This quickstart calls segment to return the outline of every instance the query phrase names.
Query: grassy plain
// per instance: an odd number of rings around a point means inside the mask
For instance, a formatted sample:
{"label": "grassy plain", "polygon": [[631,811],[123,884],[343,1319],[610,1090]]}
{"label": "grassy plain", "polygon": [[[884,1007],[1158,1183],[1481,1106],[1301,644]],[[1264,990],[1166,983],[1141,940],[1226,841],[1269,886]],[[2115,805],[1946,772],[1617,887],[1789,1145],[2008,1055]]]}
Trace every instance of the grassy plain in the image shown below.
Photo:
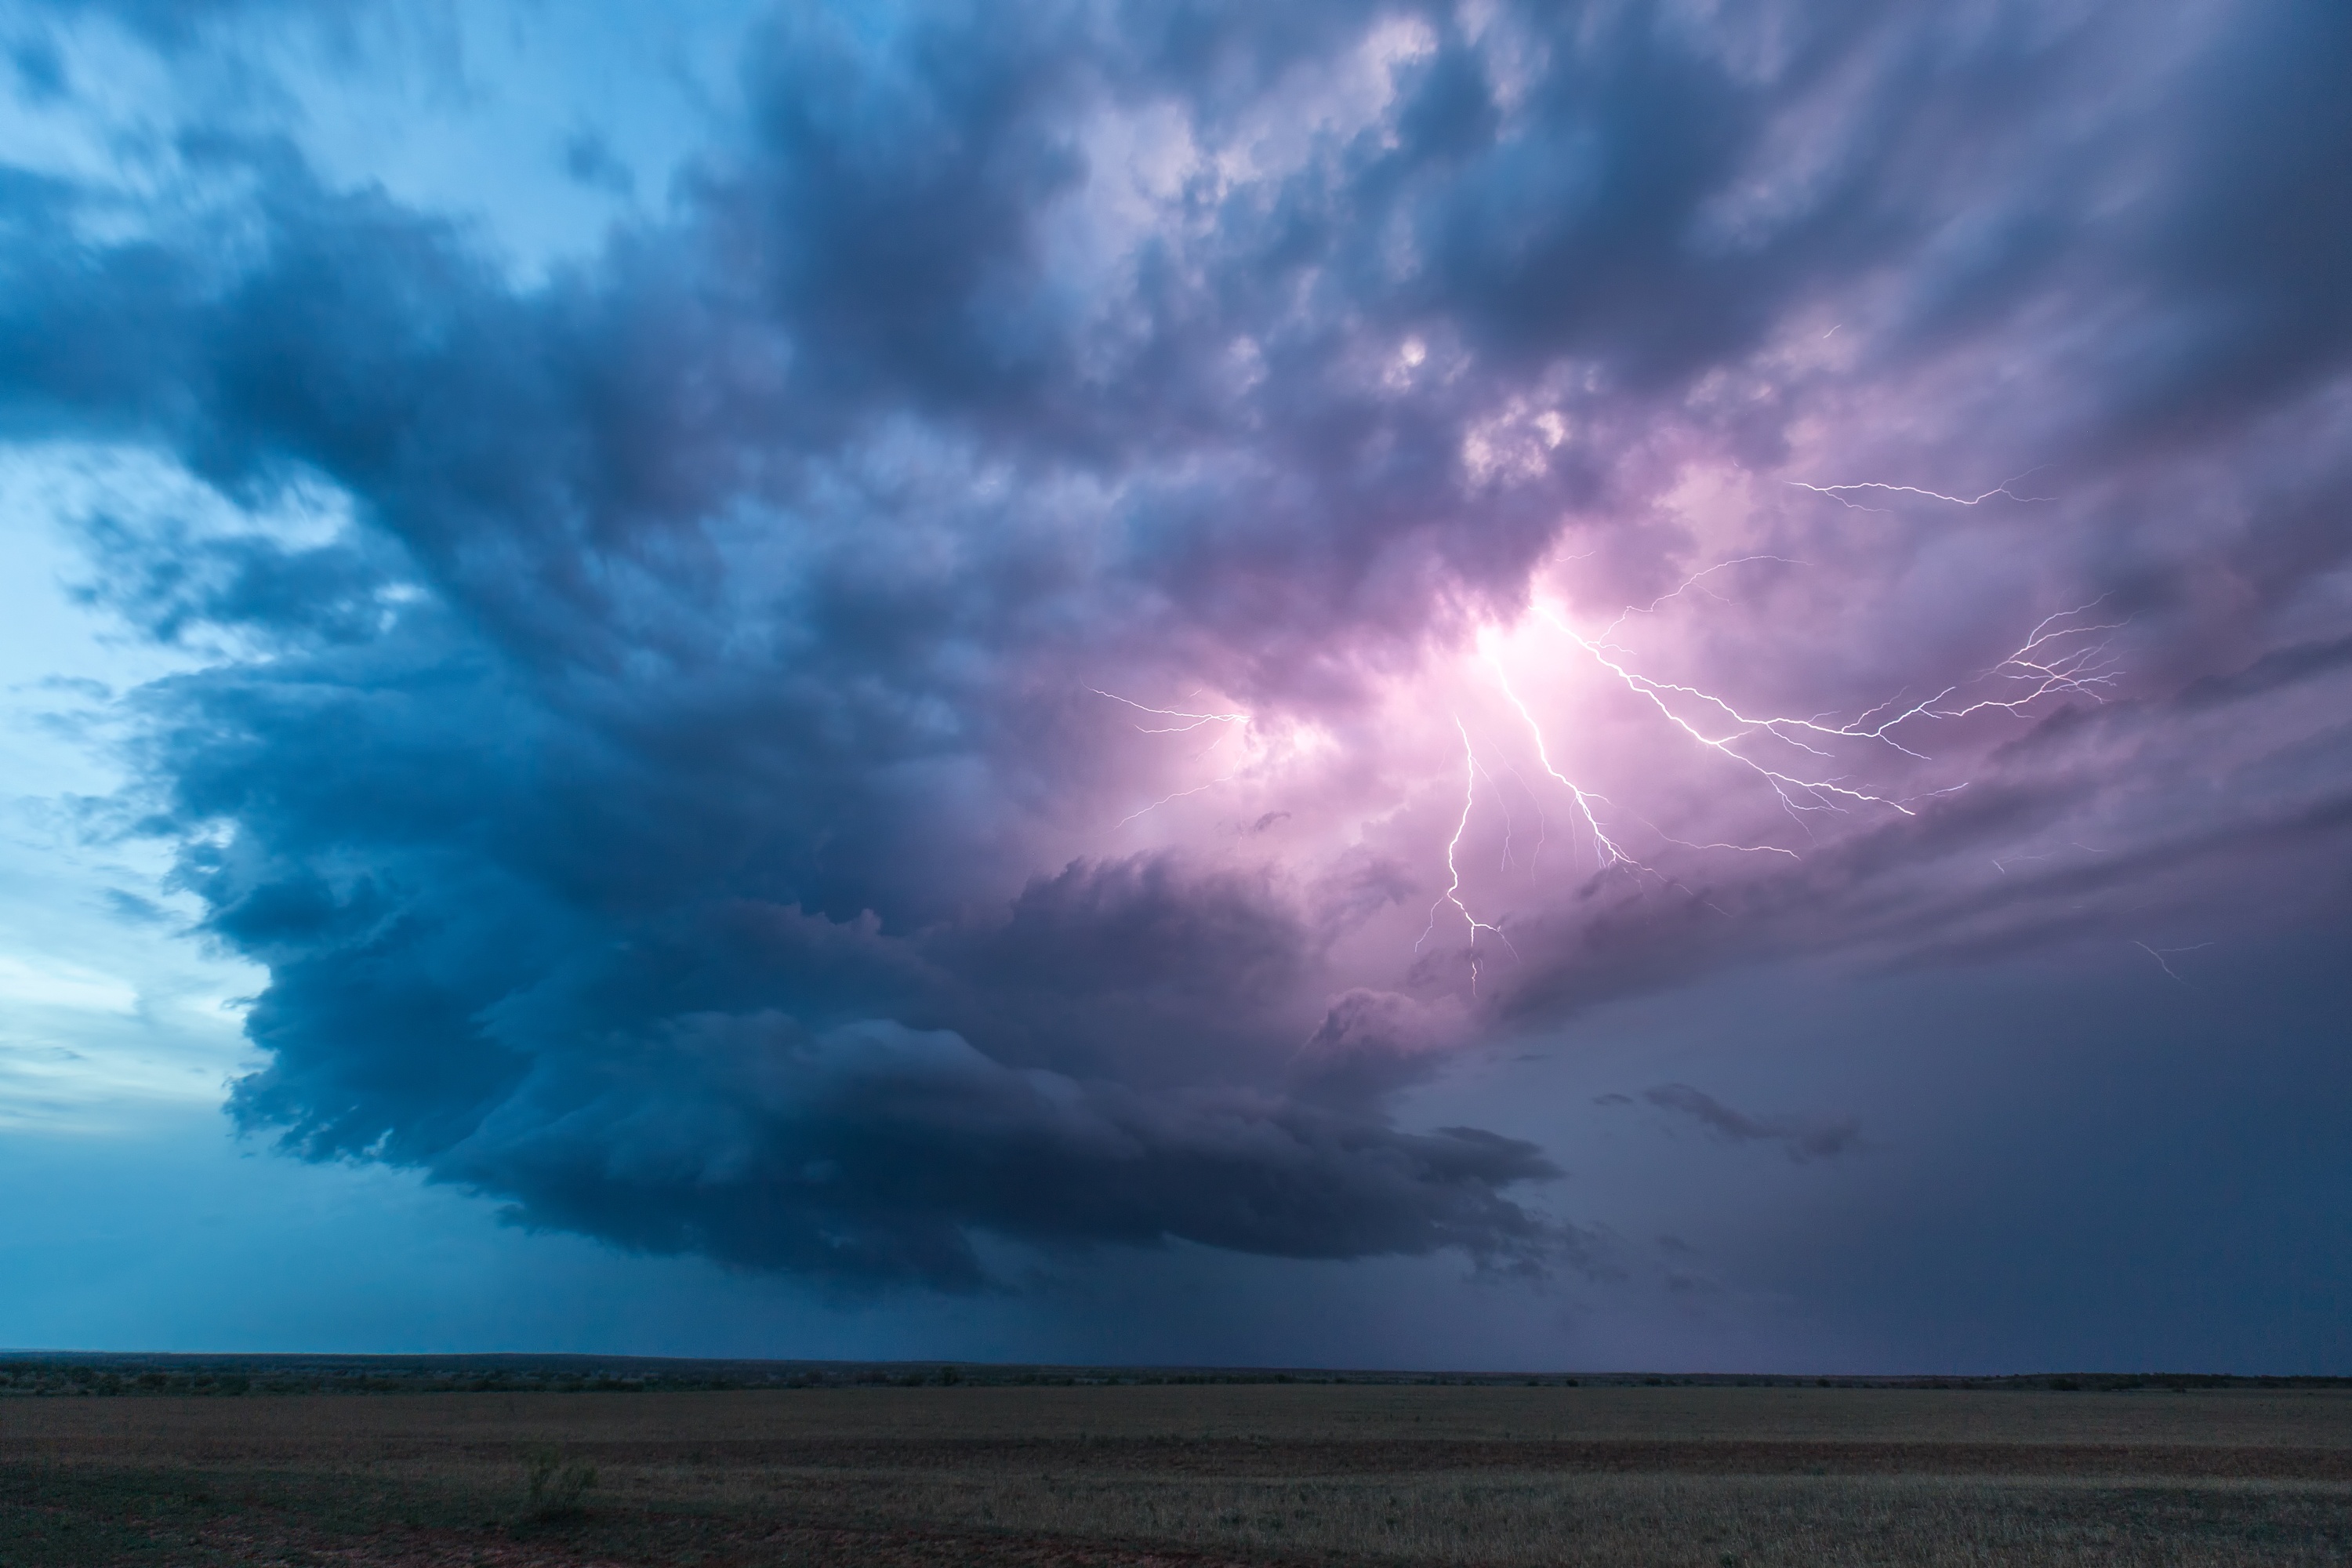
{"label": "grassy plain", "polygon": [[834,1388],[709,1393],[498,1393],[0,1400],[0,1568],[270,1563],[375,1565],[1370,1563],[1718,1567],[1775,1564],[2339,1564],[2352,1560],[2352,1393],[2338,1390],[2093,1393],[1797,1387],[1354,1385]]}

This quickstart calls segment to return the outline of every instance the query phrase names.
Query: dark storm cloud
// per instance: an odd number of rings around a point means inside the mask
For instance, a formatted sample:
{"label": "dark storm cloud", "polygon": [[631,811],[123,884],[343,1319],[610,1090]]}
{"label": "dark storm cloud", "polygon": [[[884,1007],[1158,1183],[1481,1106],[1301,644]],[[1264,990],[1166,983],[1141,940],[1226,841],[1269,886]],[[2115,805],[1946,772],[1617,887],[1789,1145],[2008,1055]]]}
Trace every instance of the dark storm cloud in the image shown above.
{"label": "dark storm cloud", "polygon": [[[2237,725],[2338,670],[2330,636],[2272,626],[2347,549],[2321,388],[2344,367],[2347,123],[2321,67],[2352,25],[2316,5],[2226,17],[2211,56],[2175,61],[2147,8],[1848,6],[1445,11],[1161,6],[912,12],[880,29],[796,8],[746,52],[752,133],[697,166],[676,216],[529,290],[513,288],[454,226],[319,180],[283,147],[191,135],[178,156],[244,195],[110,228],[105,195],[25,176],[6,189],[0,414],[13,435],[152,444],[260,511],[319,484],[351,500],[353,521],[310,543],[125,516],[93,521],[94,594],[161,638],[236,634],[256,649],[142,693],[151,828],[177,837],[213,935],[269,968],[236,1112],[311,1157],[383,1157],[512,1200],[526,1221],[854,1281],[980,1282],[987,1237],[1058,1247],[1168,1238],[1300,1258],[1454,1249],[1505,1265],[1574,1255],[1574,1233],[1507,1195],[1558,1173],[1532,1146],[1467,1129],[1408,1132],[1384,1109],[1496,1005],[1413,981],[1370,988],[1335,953],[1362,921],[1431,890],[1369,849],[1302,898],[1276,862],[1087,847],[1072,813],[1149,792],[1094,682],[1217,690],[1345,723],[1433,641],[1517,604],[1567,525],[1593,529],[1604,593],[1653,596],[1688,565],[1661,503],[1686,451],[1770,468],[1822,393],[1756,369],[1804,312],[1876,312],[1859,375],[2016,470],[2064,458],[2080,504],[2052,573],[2159,626],[2175,685],[2020,742],[1974,792],[1828,844],[1800,867],[1661,889],[1615,885],[1518,920],[1500,1008],[1522,1020],[1772,952],[2027,939],[2073,889],[2046,866],[1987,890],[1948,868],[2090,815],[2126,838],[2097,872],[2119,894],[2160,879],[2185,808],[2130,770],[2180,756],[2192,709]],[[2340,867],[2325,732],[2221,831],[2281,833]],[[2298,456],[2192,548],[2164,548],[2130,523],[2153,490],[2239,497],[2233,464],[2264,439]],[[1652,1101],[1801,1157],[1838,1152],[1851,1131],[1753,1119],[1675,1087]],[[2032,395],[1979,408],[1947,367],[1980,351],[2022,364]],[[1924,679],[1902,648],[1870,645],[1853,661]],[[1149,142],[1223,149],[1157,174]],[[1311,811],[1252,813],[1267,844]],[[1838,521],[1833,500],[1789,496],[1792,517]]]}
{"label": "dark storm cloud", "polygon": [[856,1279],[972,1285],[985,1278],[971,1233],[1007,1235],[1038,1242],[1152,1244],[1168,1236],[1245,1251],[1325,1258],[1457,1247],[1484,1261],[1531,1266],[1559,1256],[1563,1233],[1495,1195],[1499,1188],[1559,1173],[1524,1143],[1464,1127],[1407,1135],[1364,1119],[1242,1091],[1151,1092],[1000,1064],[954,1035],[868,1022],[810,1038],[780,1015],[679,1018],[656,1040],[593,1045],[523,1084],[443,1162],[452,1175],[517,1195],[534,1222],[573,1226],[664,1251],[693,1247],[730,1261]]}

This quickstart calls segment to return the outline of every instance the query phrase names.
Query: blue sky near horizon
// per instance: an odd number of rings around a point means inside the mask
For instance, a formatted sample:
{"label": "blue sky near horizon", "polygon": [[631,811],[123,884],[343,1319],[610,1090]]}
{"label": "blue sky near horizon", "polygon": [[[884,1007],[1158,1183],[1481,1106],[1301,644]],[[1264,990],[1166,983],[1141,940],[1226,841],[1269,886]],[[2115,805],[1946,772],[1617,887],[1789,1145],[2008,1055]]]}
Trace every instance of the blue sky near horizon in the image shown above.
{"label": "blue sky near horizon", "polygon": [[459,1351],[1730,1371],[2348,1370],[2352,1277],[2352,117],[2324,68],[2352,30],[2319,4],[1357,7],[634,5],[16,2],[0,20],[0,1347]]}

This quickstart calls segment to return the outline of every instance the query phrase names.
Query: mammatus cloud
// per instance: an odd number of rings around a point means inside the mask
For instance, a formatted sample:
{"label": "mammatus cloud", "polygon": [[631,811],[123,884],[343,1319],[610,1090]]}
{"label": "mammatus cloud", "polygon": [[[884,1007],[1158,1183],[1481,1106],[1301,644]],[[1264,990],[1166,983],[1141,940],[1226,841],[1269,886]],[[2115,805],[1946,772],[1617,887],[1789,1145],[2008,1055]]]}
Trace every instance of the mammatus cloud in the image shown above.
{"label": "mammatus cloud", "polygon": [[[880,28],[798,8],[758,30],[741,58],[751,129],[706,154],[665,220],[619,231],[597,259],[518,289],[451,223],[324,182],[279,143],[191,134],[171,155],[204,199],[144,205],[60,175],[11,175],[1,213],[0,414],[16,441],[158,450],[257,510],[315,493],[312,533],[208,531],[133,506],[90,521],[95,595],[157,637],[216,641],[217,661],[140,693],[142,829],[174,837],[215,938],[269,967],[236,1112],[307,1155],[393,1160],[510,1200],[528,1221],[856,1282],[980,1283],[989,1239],[1050,1248],[1171,1238],[1298,1258],[1455,1249],[1507,1267],[1575,1255],[1578,1232],[1529,1205],[1556,1167],[1522,1142],[1396,1125],[1392,1097],[1469,1047],[1725,965],[1806,952],[1911,964],[2070,943],[2173,945],[2205,921],[2283,919],[2342,900],[2347,768],[2348,110],[2328,71],[2352,26],[2326,7],[1963,6],[1064,8],[1008,17],[914,7]],[[1844,1146],[1669,1086],[1654,1101],[1804,1157]],[[172,11],[166,51],[211,24]]]}

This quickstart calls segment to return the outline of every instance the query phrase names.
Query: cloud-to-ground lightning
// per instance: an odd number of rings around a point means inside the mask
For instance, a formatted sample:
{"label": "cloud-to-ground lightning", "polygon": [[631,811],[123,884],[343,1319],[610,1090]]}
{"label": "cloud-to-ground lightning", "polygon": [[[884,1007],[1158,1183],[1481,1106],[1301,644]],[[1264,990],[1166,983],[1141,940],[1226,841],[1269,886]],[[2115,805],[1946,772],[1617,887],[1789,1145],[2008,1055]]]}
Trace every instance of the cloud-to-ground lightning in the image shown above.
{"label": "cloud-to-ground lightning", "polygon": [[1459,848],[1474,811],[1476,779],[1481,769],[1466,727],[1457,716],[1454,721],[1465,750],[1465,789],[1461,814],[1445,850],[1450,884],[1432,904],[1427,927],[1413,949],[1418,954],[1434,933],[1439,910],[1449,902],[1464,919],[1470,930],[1470,963],[1472,988],[1475,994],[1479,977],[1477,939],[1479,931],[1490,931],[1508,948],[1513,947],[1501,927],[1479,920],[1460,899],[1462,877],[1458,863]]}

